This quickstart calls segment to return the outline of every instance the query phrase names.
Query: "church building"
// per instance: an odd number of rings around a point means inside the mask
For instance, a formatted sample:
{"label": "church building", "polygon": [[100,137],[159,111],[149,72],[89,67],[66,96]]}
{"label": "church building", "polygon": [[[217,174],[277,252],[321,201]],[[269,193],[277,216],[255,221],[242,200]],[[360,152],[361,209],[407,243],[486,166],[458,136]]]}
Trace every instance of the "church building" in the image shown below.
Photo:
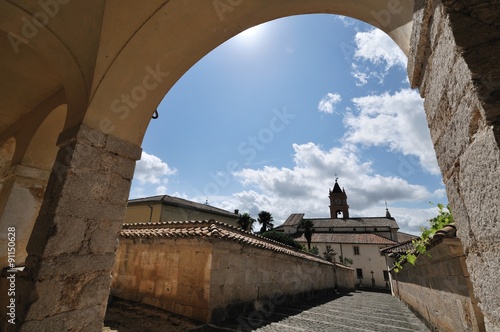
{"label": "church building", "polygon": [[315,226],[311,241],[311,248],[315,245],[319,250],[319,255],[327,257],[329,252],[336,262],[349,262],[348,265],[356,270],[357,286],[362,287],[375,287],[384,288],[389,287],[389,277],[385,257],[379,250],[407,241],[415,236],[400,232],[397,221],[392,217],[387,208],[383,217],[350,217],[346,191],[340,187],[336,179],[333,189],[329,190],[330,212],[330,218],[305,218],[305,214],[299,213],[291,214],[281,226],[275,228],[276,231],[281,231],[291,235],[302,245],[307,246],[307,241],[301,227],[302,220],[311,220]]}

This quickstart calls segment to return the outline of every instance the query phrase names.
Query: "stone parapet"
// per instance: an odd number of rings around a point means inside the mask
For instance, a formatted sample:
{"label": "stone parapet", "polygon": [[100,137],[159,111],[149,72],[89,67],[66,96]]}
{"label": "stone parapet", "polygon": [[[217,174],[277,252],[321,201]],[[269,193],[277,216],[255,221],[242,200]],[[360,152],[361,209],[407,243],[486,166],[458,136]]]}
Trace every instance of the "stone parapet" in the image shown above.
{"label": "stone parapet", "polygon": [[438,241],[428,250],[428,255],[420,255],[414,266],[407,263],[403,266],[403,270],[398,273],[391,272],[394,293],[416,313],[432,330],[443,331],[485,331],[484,318],[473,295],[471,283],[465,262],[465,256],[461,242],[456,238],[445,238]]}

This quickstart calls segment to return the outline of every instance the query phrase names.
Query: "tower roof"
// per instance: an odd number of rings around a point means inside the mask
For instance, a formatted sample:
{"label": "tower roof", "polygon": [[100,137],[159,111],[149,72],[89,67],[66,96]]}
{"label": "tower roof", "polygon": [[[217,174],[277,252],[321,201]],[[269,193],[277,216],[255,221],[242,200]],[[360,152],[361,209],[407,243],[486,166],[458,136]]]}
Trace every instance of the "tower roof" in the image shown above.
{"label": "tower roof", "polygon": [[343,192],[337,182],[337,180],[335,180],[335,184],[333,190],[330,192],[335,193],[343,193]]}

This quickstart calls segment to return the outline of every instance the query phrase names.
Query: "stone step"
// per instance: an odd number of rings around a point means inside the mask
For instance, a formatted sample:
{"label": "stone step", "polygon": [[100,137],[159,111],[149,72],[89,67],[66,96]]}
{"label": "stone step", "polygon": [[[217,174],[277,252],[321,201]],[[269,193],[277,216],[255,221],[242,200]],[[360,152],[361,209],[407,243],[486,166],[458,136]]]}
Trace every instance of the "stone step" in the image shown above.
{"label": "stone step", "polygon": [[320,332],[335,331],[350,331],[397,332],[401,331],[416,332],[428,332],[429,330],[406,306],[397,299],[388,294],[371,292],[355,292],[342,296],[334,295],[329,298],[323,298],[307,300],[300,303],[274,308],[272,312],[253,312],[245,316],[241,316],[236,319],[214,324],[208,324],[195,330],[199,332],[226,331],[256,331],[260,332],[289,331],[316,331]]}

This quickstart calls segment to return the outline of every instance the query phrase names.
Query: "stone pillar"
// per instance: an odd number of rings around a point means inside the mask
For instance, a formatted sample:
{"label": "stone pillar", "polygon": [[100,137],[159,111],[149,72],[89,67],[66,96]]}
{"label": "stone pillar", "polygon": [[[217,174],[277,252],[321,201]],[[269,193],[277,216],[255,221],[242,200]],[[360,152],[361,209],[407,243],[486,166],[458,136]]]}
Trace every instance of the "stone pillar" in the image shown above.
{"label": "stone pillar", "polygon": [[[471,45],[478,41],[484,49],[495,48],[494,44],[483,44],[488,32],[487,27],[477,32],[478,22],[471,24],[470,10],[464,10],[468,19],[458,20],[471,26],[467,28],[454,26],[450,19],[449,9],[438,0],[432,1],[416,0],[413,28],[408,65],[408,73],[413,87],[418,87],[425,100],[424,106],[438,160],[440,166],[460,238],[467,256],[466,262],[475,294],[484,317],[487,331],[497,331],[500,326],[500,294],[497,290],[500,283],[500,154],[495,132],[500,124],[492,122],[491,109],[491,95],[499,94],[491,91],[486,101],[482,89],[478,84],[478,76],[469,60],[471,54],[480,62],[482,68],[498,69],[498,50],[495,56],[479,50],[465,49],[456,42],[456,33],[467,33]],[[489,5],[482,2],[475,2],[491,15],[495,13]],[[467,6],[464,1],[447,1],[458,6]],[[493,23],[490,28],[491,33],[499,30]]]}
{"label": "stone pillar", "polygon": [[[8,231],[10,227],[15,227],[15,265],[20,266],[24,265],[27,254],[26,247],[39,211],[50,172],[35,168],[22,165],[18,165],[12,167],[6,176],[2,181],[3,186],[0,196],[0,269],[4,269],[9,265],[8,256],[9,240]],[[8,293],[9,285],[9,281],[4,275],[0,280],[0,303],[1,311],[0,326],[4,326],[8,318],[6,311],[9,299]]]}
{"label": "stone pillar", "polygon": [[28,244],[27,250],[29,255],[26,261],[26,269],[18,278],[17,318],[20,331],[101,331],[111,281],[110,272],[114,263],[117,244],[117,236],[121,228],[136,160],[140,159],[141,149],[137,146],[81,125],[80,127],[62,133],[58,140],[59,151],[49,180],[41,209]]}
{"label": "stone pillar", "polygon": [[[50,172],[45,170],[22,165],[17,165],[12,167],[9,173],[3,180],[3,189],[0,195],[0,205],[2,208],[0,214],[0,239],[6,240],[6,236],[7,228],[12,226],[16,228],[16,265],[23,265],[27,255],[26,248],[34,224],[39,212],[47,182],[49,178]],[[0,268],[6,267],[7,242],[5,241],[0,247]]]}

